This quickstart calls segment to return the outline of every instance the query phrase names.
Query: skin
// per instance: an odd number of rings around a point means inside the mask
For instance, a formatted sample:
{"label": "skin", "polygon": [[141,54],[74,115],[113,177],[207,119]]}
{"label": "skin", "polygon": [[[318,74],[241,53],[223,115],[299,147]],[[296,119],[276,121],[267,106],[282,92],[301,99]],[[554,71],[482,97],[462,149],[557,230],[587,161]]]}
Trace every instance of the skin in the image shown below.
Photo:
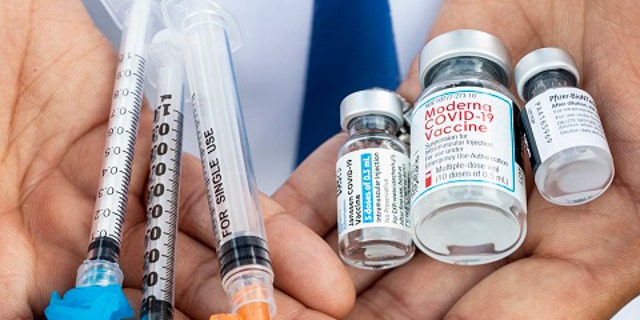
{"label": "skin", "polygon": [[[530,192],[528,208],[529,233],[521,249],[511,257],[491,265],[470,268],[445,265],[419,254],[407,265],[384,274],[354,275],[358,296],[355,308],[347,319],[445,319],[449,320],[520,319],[608,319],[640,292],[640,216],[637,205],[640,194],[640,167],[637,160],[640,155],[640,114],[637,103],[640,93],[640,64],[637,58],[640,53],[639,23],[637,19],[640,9],[634,0],[606,1],[516,1],[446,0],[431,31],[431,37],[447,31],[463,28],[477,29],[491,33],[502,39],[511,51],[513,64],[530,51],[541,47],[554,46],[568,50],[575,58],[583,80],[581,86],[595,98],[615,161],[616,175],[612,185],[606,193],[595,201],[578,207],[558,207],[545,202],[536,190]],[[398,91],[410,100],[415,100],[419,92],[417,61]]]}
{"label": "skin", "polygon": [[[0,247],[0,319],[30,319],[42,317],[52,291],[65,292],[74,285],[77,268],[85,258],[101,164],[116,63],[116,52],[95,26],[79,0],[10,0],[0,2],[0,35],[1,93],[3,97],[0,107]],[[352,307],[355,296],[353,285],[345,268],[325,241],[283,208],[283,204],[261,195],[261,200],[276,275],[278,319],[322,319],[343,318]],[[186,154],[183,159],[180,205],[180,227],[177,244],[176,319],[207,319],[210,314],[229,310],[220,281],[209,212],[199,159]],[[137,313],[140,305],[143,264],[146,201],[144,197],[149,168],[152,116],[151,109],[144,107],[140,121],[121,257],[125,292]],[[298,211],[312,206],[302,199]]]}
{"label": "skin", "polygon": [[[448,266],[418,253],[410,263],[388,272],[365,272],[343,267],[335,254],[335,157],[345,135],[337,135],[322,146],[301,165],[272,198],[260,197],[276,275],[278,319],[555,319],[608,319],[640,291],[640,217],[636,204],[640,197],[640,115],[636,105],[640,98],[640,38],[635,34],[640,25],[636,18],[640,12],[635,0],[601,1],[581,1],[451,0],[444,3],[430,36],[455,29],[472,28],[487,31],[503,39],[511,51],[513,63],[530,51],[543,46],[559,46],[573,54],[583,77],[583,87],[595,97],[615,160],[616,176],[611,188],[594,202],[578,207],[557,207],[546,203],[534,189],[529,196],[529,234],[519,252],[500,262],[478,267]],[[0,105],[0,258],[0,318],[23,319],[40,318],[53,290],[65,291],[73,286],[76,269],[84,259],[97,186],[116,60],[115,52],[94,26],[78,0],[7,0],[0,2],[0,67],[2,101]],[[178,246],[176,319],[206,319],[209,314],[228,309],[220,284],[203,184],[198,159],[187,155],[183,156],[180,231]],[[125,291],[135,309],[140,303],[143,253],[145,188],[150,148],[151,112],[144,108],[140,126],[122,250]],[[398,91],[413,101],[420,92],[416,62]]]}

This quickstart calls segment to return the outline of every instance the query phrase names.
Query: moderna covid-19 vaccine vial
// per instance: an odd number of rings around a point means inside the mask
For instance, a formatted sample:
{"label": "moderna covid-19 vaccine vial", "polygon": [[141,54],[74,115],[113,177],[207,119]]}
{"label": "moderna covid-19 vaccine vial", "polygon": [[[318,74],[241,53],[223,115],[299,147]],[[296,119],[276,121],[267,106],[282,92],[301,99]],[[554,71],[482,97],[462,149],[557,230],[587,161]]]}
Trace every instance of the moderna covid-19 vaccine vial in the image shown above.
{"label": "moderna covid-19 vaccine vial", "polygon": [[526,232],[526,196],[525,179],[522,164],[522,135],[520,127],[520,110],[507,87],[511,78],[510,54],[505,45],[495,36],[477,30],[455,30],[438,36],[425,45],[420,58],[420,81],[424,90],[413,107],[411,119],[411,148],[412,182],[411,215],[416,246],[433,258],[448,263],[470,265],[489,263],[505,257],[515,251],[523,242]]}
{"label": "moderna covid-19 vaccine vial", "polygon": [[594,199],[606,191],[614,178],[614,163],[593,98],[586,92],[577,87],[580,78],[574,59],[565,51],[558,48],[543,48],[534,51],[522,58],[515,68],[516,87],[519,95],[526,103],[523,119],[535,181],[539,192],[549,202],[560,205],[579,205]]}
{"label": "moderna covid-19 vaccine vial", "polygon": [[336,168],[337,186],[337,213],[339,240],[339,252],[342,260],[350,265],[365,269],[385,269],[402,265],[411,259],[415,251],[410,227],[408,202],[409,198],[409,162],[407,146],[397,138],[396,134],[404,122],[403,113],[403,101],[396,93],[381,89],[369,89],[350,94],[341,102],[341,122],[343,129],[348,131],[349,137],[339,151]]}

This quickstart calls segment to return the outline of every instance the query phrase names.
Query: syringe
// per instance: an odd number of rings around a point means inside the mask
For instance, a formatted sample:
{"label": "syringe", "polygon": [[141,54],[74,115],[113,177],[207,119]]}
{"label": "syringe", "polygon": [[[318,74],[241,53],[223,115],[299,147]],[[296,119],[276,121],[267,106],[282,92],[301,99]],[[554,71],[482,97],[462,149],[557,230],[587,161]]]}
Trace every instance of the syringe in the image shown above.
{"label": "syringe", "polygon": [[184,56],[189,88],[193,105],[205,181],[212,218],[223,287],[227,293],[233,314],[237,313],[245,320],[257,320],[268,319],[275,314],[275,305],[273,297],[273,275],[261,212],[258,204],[257,193],[242,116],[230,52],[230,42],[236,41],[237,29],[230,14],[209,0],[164,0],[162,4],[165,21],[181,32],[184,43]]}
{"label": "syringe", "polygon": [[154,126],[152,140],[151,159],[148,188],[147,219],[145,242],[143,293],[141,312],[141,320],[173,320],[174,287],[175,245],[177,232],[180,167],[182,140],[183,118],[182,110],[183,100],[184,70],[181,47],[177,34],[166,29],[156,34],[149,48],[149,81],[155,85]]}
{"label": "syringe", "polygon": [[93,222],[87,258],[77,271],[76,288],[66,293],[62,300],[56,292],[52,296],[50,305],[44,312],[49,319],[119,319],[133,316],[133,312],[121,290],[123,274],[118,265],[121,241],[128,196],[138,123],[143,96],[145,61],[145,47],[153,32],[157,28],[159,8],[155,0],[103,0],[103,3],[123,32],[112,100],[107,129],[107,134],[100,184],[97,192],[95,209],[92,215]]}

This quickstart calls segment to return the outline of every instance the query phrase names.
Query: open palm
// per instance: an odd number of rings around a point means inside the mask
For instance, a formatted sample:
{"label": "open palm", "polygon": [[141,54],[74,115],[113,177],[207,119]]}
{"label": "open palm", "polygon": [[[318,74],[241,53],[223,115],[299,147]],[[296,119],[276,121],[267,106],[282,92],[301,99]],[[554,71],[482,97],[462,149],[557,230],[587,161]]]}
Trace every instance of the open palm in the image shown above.
{"label": "open palm", "polygon": [[[74,286],[76,270],[85,257],[98,181],[117,54],[93,24],[79,0],[11,0],[0,2],[0,91],[2,98],[0,107],[0,319],[29,319],[41,317],[53,291],[65,291]],[[354,291],[345,269],[326,243],[270,198],[261,198],[276,276],[278,319],[327,319],[344,316],[353,305]],[[199,160],[185,154],[183,158],[180,232],[178,236],[177,265],[176,319],[207,319],[211,313],[229,310],[220,283],[209,214]],[[121,256],[125,292],[135,310],[140,306],[145,210],[143,198],[150,156],[151,111],[143,107],[138,136]],[[302,210],[316,206],[304,199],[315,199],[304,190],[298,190],[296,202]]]}
{"label": "open palm", "polygon": [[[353,318],[362,319],[364,314],[374,315],[385,298],[396,297],[395,302],[381,318],[394,318],[393,313],[416,319],[607,319],[640,291],[640,214],[636,205],[640,195],[640,167],[637,162],[640,152],[640,126],[637,122],[640,75],[636,58],[640,53],[640,40],[636,35],[639,26],[635,18],[640,11],[635,1],[490,1],[446,1],[432,31],[433,36],[452,29],[471,28],[487,31],[503,39],[510,49],[514,63],[527,53],[539,47],[556,46],[568,50],[576,59],[583,76],[583,85],[596,99],[615,160],[617,175],[609,191],[594,202],[578,207],[558,207],[546,203],[536,190],[531,193],[529,199],[529,234],[520,251],[506,260],[487,266],[475,268],[447,266],[424,257],[417,258],[409,266],[389,273],[368,288],[359,298]],[[416,70],[402,86],[403,94],[414,99],[419,92]]]}
{"label": "open palm", "polygon": [[[614,157],[617,172],[612,187],[598,200],[579,207],[558,207],[545,202],[537,191],[531,191],[529,199],[529,234],[522,248],[513,256],[493,264],[477,267],[466,267],[446,265],[419,254],[407,265],[385,273],[351,270],[358,294],[356,306],[348,319],[491,319],[607,319],[631,299],[640,293],[640,212],[638,208],[640,197],[640,84],[640,39],[638,35],[640,8],[635,0],[601,1],[451,0],[445,2],[431,32],[431,37],[455,29],[466,28],[483,30],[502,38],[510,48],[514,63],[527,53],[540,47],[554,46],[566,49],[575,57],[584,80],[583,86],[596,100]],[[417,63],[414,63],[411,73],[399,90],[406,97],[414,101],[419,93]],[[331,245],[336,243],[334,223],[316,225],[315,231],[326,236]],[[335,154],[342,137],[338,137],[323,147],[327,153]],[[327,162],[321,164],[329,176],[334,164],[333,159],[327,156]],[[276,194],[277,200],[288,194],[286,187]],[[327,219],[336,212],[334,207],[326,210]]]}

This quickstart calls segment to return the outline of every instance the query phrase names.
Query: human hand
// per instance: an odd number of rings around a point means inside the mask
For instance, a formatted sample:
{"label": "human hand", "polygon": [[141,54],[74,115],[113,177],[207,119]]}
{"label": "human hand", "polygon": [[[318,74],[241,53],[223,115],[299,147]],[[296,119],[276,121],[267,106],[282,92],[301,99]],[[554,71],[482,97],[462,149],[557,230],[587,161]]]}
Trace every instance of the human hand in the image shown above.
{"label": "human hand", "polygon": [[[11,0],[0,2],[0,63],[1,92],[3,99],[0,117],[0,196],[0,319],[31,319],[41,317],[53,291],[64,292],[74,286],[76,270],[85,258],[98,182],[117,56],[109,43],[95,27],[79,0]],[[346,315],[355,301],[353,287],[344,268],[326,243],[271,199],[262,196],[261,200],[276,277],[278,319],[329,319]],[[210,314],[229,310],[221,287],[208,207],[199,160],[186,154],[183,159],[176,279],[176,319],[207,319]],[[141,295],[143,247],[145,228],[145,194],[150,154],[152,115],[148,108],[143,108],[136,149],[120,263],[125,276],[124,290],[135,311],[139,309]],[[300,208],[313,207],[318,200],[302,190],[297,190]],[[284,199],[287,208],[293,206]]]}
{"label": "human hand", "polygon": [[[595,97],[616,164],[616,176],[612,185],[604,195],[589,204],[575,207],[559,207],[547,203],[535,189],[530,193],[528,209],[528,236],[520,250],[506,259],[489,265],[470,267],[447,265],[419,253],[409,264],[387,272],[368,272],[350,269],[358,294],[356,306],[348,319],[582,319],[609,319],[625,304],[640,293],[640,213],[637,206],[640,195],[640,167],[636,161],[640,156],[640,123],[637,103],[640,99],[640,62],[636,61],[640,53],[640,24],[637,19],[640,9],[634,0],[608,1],[519,1],[446,0],[431,32],[432,37],[451,30],[466,28],[485,31],[502,38],[511,50],[514,65],[525,54],[540,47],[555,46],[566,49],[575,57],[583,79],[583,88]],[[326,204],[324,218],[314,218],[325,222],[316,226],[315,231],[326,236],[327,242],[336,246],[335,208]],[[420,92],[417,61],[399,91],[413,102]],[[326,162],[313,164],[323,167],[321,175],[330,176],[335,167],[335,156],[342,137],[337,137],[323,147],[328,154]],[[326,189],[333,188],[333,180],[326,178]],[[289,193],[284,189],[275,198],[279,199]]]}

